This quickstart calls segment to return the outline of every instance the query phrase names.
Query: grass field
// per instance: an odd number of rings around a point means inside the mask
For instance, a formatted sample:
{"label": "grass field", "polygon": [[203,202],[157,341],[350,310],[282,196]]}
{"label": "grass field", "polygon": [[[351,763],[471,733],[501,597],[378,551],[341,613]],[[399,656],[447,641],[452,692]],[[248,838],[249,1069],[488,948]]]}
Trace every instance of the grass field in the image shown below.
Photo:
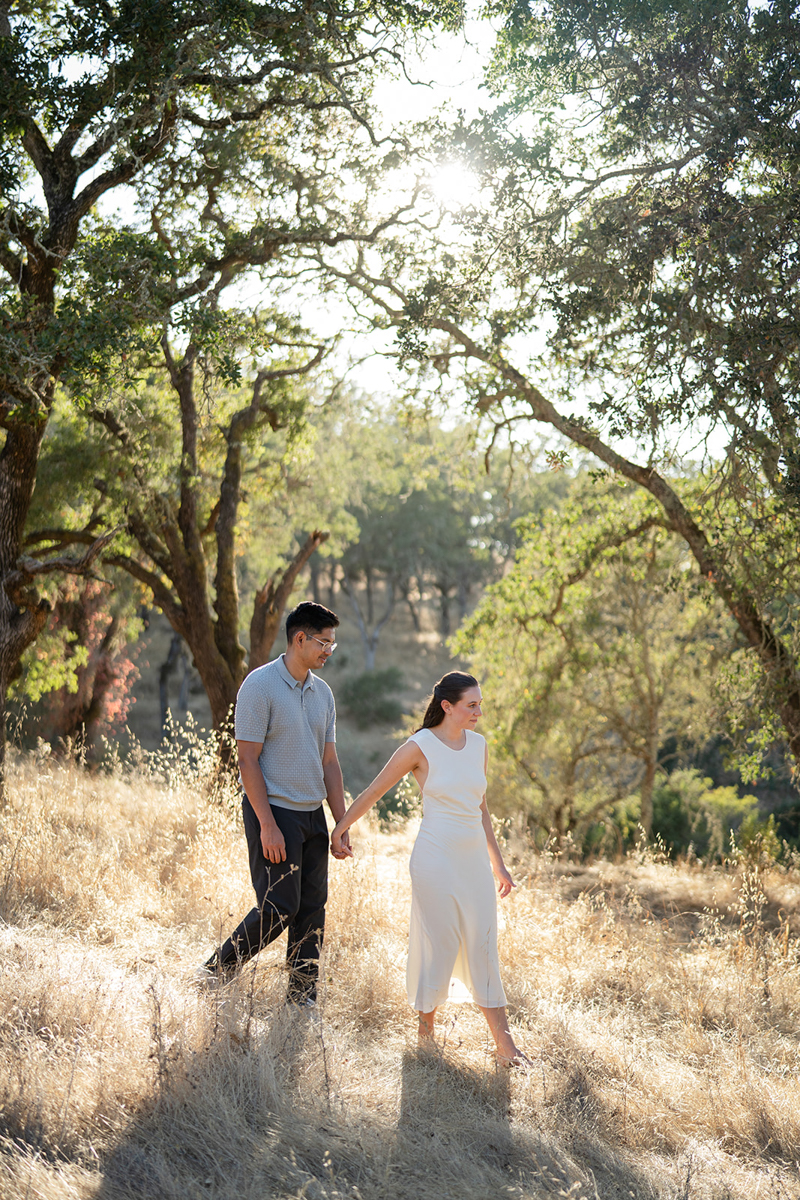
{"label": "grass field", "polygon": [[251,902],[242,837],[231,805],[209,804],[197,779],[179,774],[93,775],[28,757],[16,763],[0,843],[0,1193],[4,1198],[65,1197],[356,1200],[486,1200],[497,1197],[748,1197],[800,1197],[800,942],[800,877],[788,871],[746,876],[741,870],[674,866],[647,859],[579,867],[534,855],[512,839],[508,852],[520,887],[502,907],[501,955],[515,1037],[535,1062],[530,1073],[497,1071],[480,1016],[471,1006],[444,1006],[437,1054],[419,1055],[403,985],[409,899],[407,860],[415,828],[356,830],[357,861],[333,864],[319,1025],[285,1011],[281,942],[267,951],[234,984],[209,995],[195,991],[191,970]]}

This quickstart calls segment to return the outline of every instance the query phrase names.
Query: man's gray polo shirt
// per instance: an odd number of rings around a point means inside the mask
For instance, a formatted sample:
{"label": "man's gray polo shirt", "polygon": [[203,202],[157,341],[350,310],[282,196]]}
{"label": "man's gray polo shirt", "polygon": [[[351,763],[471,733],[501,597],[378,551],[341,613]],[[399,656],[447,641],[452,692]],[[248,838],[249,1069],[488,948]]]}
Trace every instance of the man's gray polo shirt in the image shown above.
{"label": "man's gray polo shirt", "polygon": [[235,712],[235,735],[238,740],[264,743],[259,759],[270,803],[279,807],[308,811],[316,809],[327,796],[321,762],[326,742],[335,742],[335,703],[330,687],[321,679],[310,672],[302,686],[288,671],[283,656],[251,672],[245,679],[238,693]]}

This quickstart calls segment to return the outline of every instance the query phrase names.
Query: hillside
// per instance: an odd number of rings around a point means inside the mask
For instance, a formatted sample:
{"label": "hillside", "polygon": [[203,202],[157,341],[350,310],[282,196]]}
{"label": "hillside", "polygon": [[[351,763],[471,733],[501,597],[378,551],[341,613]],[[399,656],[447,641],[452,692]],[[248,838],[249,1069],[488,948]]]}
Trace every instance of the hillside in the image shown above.
{"label": "hillside", "polygon": [[503,906],[500,951],[515,1036],[535,1062],[530,1073],[496,1070],[480,1017],[470,1006],[444,1006],[437,1053],[420,1055],[402,985],[409,902],[407,859],[415,828],[356,828],[356,862],[334,865],[318,1027],[283,1009],[282,945],[267,950],[234,984],[209,995],[193,990],[190,971],[250,902],[243,843],[233,805],[208,802],[182,760],[164,764],[164,775],[101,776],[29,758],[16,762],[0,845],[0,1034],[2,1038],[0,1192],[7,1199],[252,1200],[484,1200],[488,1198],[797,1198],[800,1149],[800,940],[800,874],[795,870],[745,877],[739,870],[673,866],[647,859],[579,867],[532,854],[521,842],[508,847],[519,887]]}

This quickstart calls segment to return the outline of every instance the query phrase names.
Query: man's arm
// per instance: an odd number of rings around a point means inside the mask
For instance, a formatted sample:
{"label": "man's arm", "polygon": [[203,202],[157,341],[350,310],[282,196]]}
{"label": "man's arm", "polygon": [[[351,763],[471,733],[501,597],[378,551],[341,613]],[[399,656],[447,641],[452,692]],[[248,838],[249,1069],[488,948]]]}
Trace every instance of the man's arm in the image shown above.
{"label": "man's arm", "polygon": [[263,743],[237,740],[237,746],[240,771],[245,792],[260,822],[262,848],[266,861],[274,863],[285,861],[286,855],[284,838],[276,823],[270,806],[264,778],[258,761],[263,747]]}
{"label": "man's arm", "polygon": [[[328,805],[335,821],[338,822],[344,814],[346,809],[344,794],[343,778],[334,742],[326,742],[322,759],[322,765]],[[345,835],[342,841],[342,852],[334,852],[334,857],[342,859],[352,855],[349,836]]]}

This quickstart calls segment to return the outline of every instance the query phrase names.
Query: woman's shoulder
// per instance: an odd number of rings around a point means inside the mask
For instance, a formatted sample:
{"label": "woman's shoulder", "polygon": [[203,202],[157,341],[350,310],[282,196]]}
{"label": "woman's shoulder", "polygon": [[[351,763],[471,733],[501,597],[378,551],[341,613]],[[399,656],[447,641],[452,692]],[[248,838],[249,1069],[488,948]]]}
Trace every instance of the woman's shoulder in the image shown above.
{"label": "woman's shoulder", "polygon": [[466,734],[468,741],[472,741],[475,746],[479,745],[482,747],[486,745],[486,740],[484,736],[476,731],[467,729]]}
{"label": "woman's shoulder", "polygon": [[400,749],[405,755],[409,756],[409,761],[412,756],[416,759],[417,766],[423,760],[428,763],[431,751],[431,747],[428,738],[420,735],[429,733],[425,730],[419,730],[409,735],[407,740]]}

